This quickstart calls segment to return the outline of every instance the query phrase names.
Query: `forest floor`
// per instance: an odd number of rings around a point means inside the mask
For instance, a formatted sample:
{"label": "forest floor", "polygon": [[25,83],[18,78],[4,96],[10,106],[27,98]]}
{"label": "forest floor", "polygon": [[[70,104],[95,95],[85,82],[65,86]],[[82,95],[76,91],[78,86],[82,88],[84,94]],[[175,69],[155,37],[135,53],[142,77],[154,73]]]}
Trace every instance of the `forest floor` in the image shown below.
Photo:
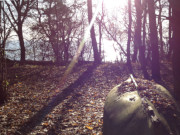
{"label": "forest floor", "polygon": [[[87,135],[102,135],[103,113],[103,109],[106,96],[111,89],[118,84],[126,80],[129,76],[127,68],[125,64],[115,63],[117,64],[105,63],[95,67],[90,64],[77,65],[72,72],[67,78],[63,85],[60,86],[60,81],[66,69],[66,66],[46,66],[26,65],[20,66],[16,64],[12,67],[8,68],[8,79],[9,83],[8,94],[8,101],[4,105],[0,106],[0,135],[10,135],[14,134],[25,135],[72,135],[76,134]],[[163,63],[161,68],[162,82],[163,85],[172,92],[173,86],[172,67],[171,69],[170,63]],[[143,78],[140,66],[136,64],[133,64],[133,69],[137,78]]]}

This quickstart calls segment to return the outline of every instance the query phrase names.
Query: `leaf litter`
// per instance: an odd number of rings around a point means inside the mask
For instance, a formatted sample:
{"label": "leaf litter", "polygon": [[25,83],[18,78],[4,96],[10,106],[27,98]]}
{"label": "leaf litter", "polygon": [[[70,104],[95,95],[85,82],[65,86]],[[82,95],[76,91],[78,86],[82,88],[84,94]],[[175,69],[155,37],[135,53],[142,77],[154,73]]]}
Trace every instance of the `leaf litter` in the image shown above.
{"label": "leaf litter", "polygon": [[[27,134],[32,135],[43,135],[47,134],[52,135],[66,135],[79,134],[102,135],[103,115],[103,110],[105,99],[109,91],[115,86],[125,80],[129,77],[126,66],[123,64],[116,64],[106,63],[100,65],[94,70],[92,74],[84,84],[76,87],[74,91],[70,93],[65,99],[53,108],[51,112],[46,115],[41,121],[42,122],[38,124],[29,132]],[[59,83],[66,68],[65,66],[47,66],[45,67],[41,66],[37,66],[27,65],[16,67],[12,67],[8,69],[9,73],[9,80],[10,84],[8,92],[9,94],[9,98],[6,104],[0,107],[0,135],[15,134],[26,134],[18,131],[23,125],[27,124],[28,120],[32,118],[36,114],[45,106],[47,106],[51,101],[54,98],[59,94],[63,93],[63,90],[75,82],[86,70],[90,64],[82,64],[84,65],[77,66],[69,76],[63,86],[59,86]],[[138,76],[143,77],[137,67],[136,72]],[[155,99],[154,102],[158,102]]]}

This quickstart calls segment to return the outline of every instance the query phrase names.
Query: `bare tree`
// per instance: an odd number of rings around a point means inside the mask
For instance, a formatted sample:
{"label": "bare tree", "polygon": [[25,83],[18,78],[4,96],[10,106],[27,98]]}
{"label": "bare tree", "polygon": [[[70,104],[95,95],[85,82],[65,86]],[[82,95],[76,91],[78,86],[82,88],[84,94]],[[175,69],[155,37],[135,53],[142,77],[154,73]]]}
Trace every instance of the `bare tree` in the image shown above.
{"label": "bare tree", "polygon": [[168,56],[167,54],[168,59],[170,59],[172,55],[172,41],[173,43],[172,36],[172,18],[171,20],[172,16],[172,9],[170,3],[169,6],[169,10],[168,8],[169,12],[169,17],[168,15],[169,19],[169,33],[167,34],[169,34],[168,38],[169,36],[169,40],[168,45],[169,43],[168,50]]}
{"label": "bare tree", "polygon": [[[101,62],[101,58],[99,53],[98,50],[96,38],[94,27],[94,25],[93,25],[90,31],[92,43],[94,55],[94,62],[96,63],[100,63]],[[87,0],[88,13],[88,17],[89,23],[91,22],[93,13],[92,10],[92,0]]]}
{"label": "bare tree", "polygon": [[103,9],[104,6],[102,2],[102,12],[98,15],[101,17],[97,18],[97,22],[99,27],[99,54],[101,58],[102,56],[102,38],[103,32],[102,34],[103,26],[102,28],[103,23],[104,15],[105,17],[104,12],[104,7]]}
{"label": "bare tree", "polygon": [[11,26],[6,27],[6,26],[8,23],[5,17],[4,12],[1,11],[4,11],[4,2],[3,5],[1,0],[0,2],[0,74],[1,72],[0,79],[0,104],[4,103],[6,101],[7,95],[7,86],[8,84],[6,75],[7,73],[6,69],[7,69],[6,65],[5,54],[5,45],[8,38],[11,32]]}
{"label": "bare tree", "polygon": [[160,50],[160,55],[162,59],[164,54],[163,45],[163,39],[162,26],[162,5],[161,0],[158,0],[159,4],[159,13],[158,18],[159,32],[159,36]]}
{"label": "bare tree", "polygon": [[14,30],[17,34],[19,39],[21,51],[21,62],[24,62],[25,60],[25,49],[23,33],[23,24],[24,22],[27,18],[28,17],[28,13],[34,5],[35,4],[35,0],[11,0],[9,1],[5,1],[9,14],[8,14],[6,10],[5,12],[6,16],[11,24]]}
{"label": "bare tree", "polygon": [[131,0],[128,0],[128,12],[129,18],[128,33],[127,48],[127,65],[130,73],[133,73],[132,68],[130,56],[130,49],[131,35],[131,30],[132,22],[131,7]]}
{"label": "bare tree", "polygon": [[172,8],[172,22],[173,36],[173,40],[172,44],[173,48],[173,66],[174,82],[174,93],[175,97],[179,102],[180,100],[180,61],[179,63],[180,57],[180,11],[179,9],[180,5],[180,1],[178,0],[169,0],[170,3]]}
{"label": "bare tree", "polygon": [[70,58],[70,49],[72,42],[73,39],[76,38],[79,40],[78,38],[77,31],[82,31],[78,29],[83,22],[84,20],[79,21],[77,17],[76,16],[76,11],[81,4],[72,3],[71,7],[61,1],[57,1],[45,0],[41,3],[39,2],[37,5],[36,11],[39,13],[34,16],[34,18],[37,22],[36,23],[32,28],[32,30],[36,31],[39,35],[42,35],[47,42],[49,42],[53,51],[55,61],[57,65],[64,62],[68,62]]}
{"label": "bare tree", "polygon": [[159,55],[158,43],[158,39],[157,28],[156,23],[155,8],[154,0],[146,0],[148,1],[148,5],[149,19],[150,35],[150,39],[152,51],[152,77],[155,81],[159,81],[160,79],[160,70]]}
{"label": "bare tree", "polygon": [[135,28],[134,41],[134,53],[132,59],[133,62],[137,61],[137,56],[139,49],[139,48],[141,44],[141,19],[142,13],[141,9],[142,11],[141,7],[142,9],[141,4],[141,0],[134,0],[136,11],[136,22],[135,26],[136,24]]}
{"label": "bare tree", "polygon": [[[141,68],[143,72],[145,78],[147,79],[149,78],[146,67],[145,56],[145,46],[146,45],[142,44],[141,37],[141,33],[142,17],[142,7],[143,9],[142,5],[141,0],[135,0],[134,3],[135,1],[136,15],[136,24],[135,31],[134,40],[134,44],[139,50],[139,59],[141,64]],[[145,2],[144,5],[146,4]],[[145,28],[144,29],[145,31]]]}

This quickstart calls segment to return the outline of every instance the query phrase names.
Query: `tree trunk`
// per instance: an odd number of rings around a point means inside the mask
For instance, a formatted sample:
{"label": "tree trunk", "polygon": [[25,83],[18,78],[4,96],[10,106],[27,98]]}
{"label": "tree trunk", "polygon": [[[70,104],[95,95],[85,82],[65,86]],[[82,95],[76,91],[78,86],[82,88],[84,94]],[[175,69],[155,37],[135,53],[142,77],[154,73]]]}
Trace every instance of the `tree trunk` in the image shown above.
{"label": "tree trunk", "polygon": [[55,62],[57,66],[60,64],[60,59],[59,48],[58,44],[51,40],[50,41],[50,42],[52,45],[53,50],[55,58]]}
{"label": "tree trunk", "polygon": [[141,5],[136,5],[141,3],[141,1],[137,0],[139,1],[134,0],[135,4],[136,12],[136,25],[134,39],[134,53],[132,59],[133,62],[136,62],[137,60],[137,56],[139,48],[140,42],[142,41],[139,41],[139,34],[138,36],[139,32],[139,27],[141,27],[141,24],[138,23],[141,23],[141,19],[140,16],[141,18],[139,11],[141,10],[139,6]]}
{"label": "tree trunk", "polygon": [[148,0],[148,4],[149,18],[150,34],[150,39],[152,51],[152,79],[156,80],[154,81],[159,81],[161,79],[160,76],[160,71],[159,56],[158,41],[157,29],[156,24],[155,8],[154,0]]}
{"label": "tree trunk", "polygon": [[127,65],[130,73],[132,74],[133,72],[131,63],[130,54],[130,48],[131,34],[131,28],[132,22],[131,7],[131,0],[128,0],[128,7],[129,21],[128,30],[128,34],[127,49]]}
{"label": "tree trunk", "polygon": [[6,101],[7,97],[7,93],[5,87],[3,85],[3,81],[0,81],[0,105],[4,103]]}
{"label": "tree trunk", "polygon": [[52,47],[54,54],[55,62],[57,66],[60,64],[60,58],[59,49],[58,42],[55,42],[58,40],[55,39],[56,33],[52,30],[51,29],[51,34],[49,38],[49,41]]}
{"label": "tree trunk", "polygon": [[138,47],[138,46],[134,44],[134,53],[132,59],[133,62],[136,62],[137,60]]}
{"label": "tree trunk", "polygon": [[99,27],[99,54],[101,58],[103,58],[102,55],[102,34],[103,36],[102,29],[102,25],[104,17],[104,6],[102,2],[102,11],[100,20],[98,21]]}
{"label": "tree trunk", "polygon": [[5,65],[4,52],[4,48],[2,44],[0,46],[0,74],[1,72],[0,79],[0,105],[4,103],[6,101],[7,97],[7,88],[5,74],[6,74],[5,69],[6,68]]}
{"label": "tree trunk", "polygon": [[171,20],[172,16],[172,9],[170,5],[169,6],[169,34],[168,32],[169,36],[169,44],[168,49],[169,47],[168,52],[167,58],[170,59],[171,59],[172,53],[172,21],[171,23],[172,19]]}
{"label": "tree trunk", "polygon": [[149,78],[148,75],[146,68],[145,59],[145,47],[142,43],[141,38],[141,31],[142,15],[142,11],[141,0],[135,0],[134,3],[135,1],[136,15],[136,25],[135,32],[134,43],[137,47],[138,49],[139,47],[139,59],[141,64],[141,68],[143,72],[144,78],[148,79]]}
{"label": "tree trunk", "polygon": [[67,62],[68,62],[69,58],[69,43],[70,45],[69,41],[65,43],[64,41],[65,46],[64,44],[65,47],[64,50],[64,61]]}
{"label": "tree trunk", "polygon": [[22,29],[22,25],[18,26],[18,34],[17,32],[20,44],[21,52],[21,61],[22,63],[25,62],[25,48],[23,34]]}
{"label": "tree trunk", "polygon": [[173,39],[174,41],[172,42],[173,48],[173,66],[174,82],[174,93],[175,97],[179,102],[180,100],[180,61],[179,63],[180,57],[180,11],[179,9],[180,5],[180,1],[175,0],[173,1],[169,0],[172,8],[172,23],[173,35]]}
{"label": "tree trunk", "polygon": [[161,17],[162,11],[161,0],[159,0],[159,12],[158,21],[159,27],[159,31],[160,41],[159,39],[160,45],[160,54],[161,58],[165,58],[162,56],[164,56],[163,43],[163,39],[162,26],[162,22]]}
{"label": "tree trunk", "polygon": [[4,73],[5,74],[4,70],[5,66],[4,55],[4,47],[3,49],[2,45],[0,45],[0,74],[1,72],[0,81],[0,104],[3,104],[6,100],[7,94],[5,82],[5,78],[3,77],[5,77]]}
{"label": "tree trunk", "polygon": [[6,69],[5,65],[4,52],[4,48],[2,43],[0,46],[0,74],[1,72],[0,77],[0,105],[4,103],[6,101],[7,97],[7,92],[6,77],[5,79],[6,76],[5,67]]}
{"label": "tree trunk", "polygon": [[55,36],[57,36],[56,32],[52,29],[51,30],[51,35],[49,37],[49,41],[52,47],[54,54],[55,62],[57,66],[59,65],[62,57],[60,54],[59,43],[57,39],[55,38],[59,38]]}
{"label": "tree trunk", "polygon": [[102,55],[102,24],[103,16],[99,22],[99,54],[101,58]]}
{"label": "tree trunk", "polygon": [[[144,47],[145,50],[146,42],[146,24],[147,10],[147,2],[144,2],[143,5],[144,10],[143,23],[143,27],[142,25],[143,29],[143,33],[142,44]],[[145,53],[145,52],[144,51],[144,53]]]}
{"label": "tree trunk", "polygon": [[[98,51],[96,38],[95,34],[94,25],[93,25],[90,31],[92,43],[94,55],[94,62],[96,63],[100,63],[101,61],[101,59]],[[88,17],[89,23],[91,22],[92,18],[92,0],[87,0],[88,13]]]}

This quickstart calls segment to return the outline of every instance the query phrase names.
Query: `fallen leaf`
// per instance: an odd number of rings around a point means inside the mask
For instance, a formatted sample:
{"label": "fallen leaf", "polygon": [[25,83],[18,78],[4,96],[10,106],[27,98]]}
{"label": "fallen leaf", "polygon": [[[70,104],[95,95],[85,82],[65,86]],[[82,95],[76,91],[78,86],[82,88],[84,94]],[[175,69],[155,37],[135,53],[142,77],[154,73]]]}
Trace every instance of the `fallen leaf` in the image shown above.
{"label": "fallen leaf", "polygon": [[74,111],[71,109],[67,111],[72,112]]}
{"label": "fallen leaf", "polygon": [[93,127],[89,126],[85,126],[87,129],[92,130],[93,130]]}
{"label": "fallen leaf", "polygon": [[44,126],[48,126],[49,125],[48,122],[45,122],[41,124]]}

